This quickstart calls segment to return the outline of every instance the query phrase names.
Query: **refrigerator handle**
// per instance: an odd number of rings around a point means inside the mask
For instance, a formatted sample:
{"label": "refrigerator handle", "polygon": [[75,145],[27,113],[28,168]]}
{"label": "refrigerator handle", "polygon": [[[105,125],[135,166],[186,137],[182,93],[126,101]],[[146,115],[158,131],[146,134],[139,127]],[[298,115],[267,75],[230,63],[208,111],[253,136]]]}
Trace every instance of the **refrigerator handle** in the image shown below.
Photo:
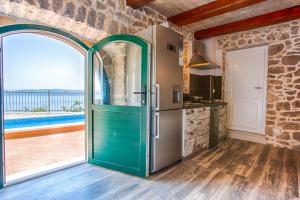
{"label": "refrigerator handle", "polygon": [[160,85],[158,84],[156,84],[155,87],[156,96],[155,103],[156,104],[155,109],[158,110],[159,110],[160,104],[159,106],[160,102]]}
{"label": "refrigerator handle", "polygon": [[159,133],[160,127],[159,129],[160,123],[159,125],[160,121],[159,123],[160,119],[159,118],[159,113],[155,113],[155,138],[158,139],[159,139]]}

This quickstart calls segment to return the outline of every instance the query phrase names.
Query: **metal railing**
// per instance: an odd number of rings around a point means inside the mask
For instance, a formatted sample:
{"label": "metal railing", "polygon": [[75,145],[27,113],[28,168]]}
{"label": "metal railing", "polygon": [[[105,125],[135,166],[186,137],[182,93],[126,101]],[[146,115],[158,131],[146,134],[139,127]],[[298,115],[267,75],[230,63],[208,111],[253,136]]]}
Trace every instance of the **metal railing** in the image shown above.
{"label": "metal railing", "polygon": [[64,111],[80,112],[84,110],[84,91],[72,90],[13,90],[4,90],[4,111],[17,111],[40,112]]}

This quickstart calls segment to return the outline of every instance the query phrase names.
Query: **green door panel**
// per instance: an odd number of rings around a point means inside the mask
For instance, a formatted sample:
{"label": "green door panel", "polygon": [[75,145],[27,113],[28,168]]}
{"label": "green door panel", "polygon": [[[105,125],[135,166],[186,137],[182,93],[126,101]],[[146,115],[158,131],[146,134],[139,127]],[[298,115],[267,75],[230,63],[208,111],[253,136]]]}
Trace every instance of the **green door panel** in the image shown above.
{"label": "green door panel", "polygon": [[[147,156],[149,135],[147,127],[148,119],[148,102],[150,91],[148,83],[148,76],[147,74],[149,62],[149,52],[150,46],[147,42],[140,38],[132,35],[121,34],[108,37],[95,44],[89,51],[89,66],[91,66],[89,73],[89,83],[92,87],[89,88],[89,107],[88,111],[89,125],[89,163],[94,164],[115,170],[143,177],[148,176],[148,160]],[[142,97],[135,102],[134,92],[141,92],[136,90],[125,93],[119,100],[118,97],[119,93],[114,94],[114,91],[119,92],[120,88],[114,86],[114,81],[119,81],[120,77],[132,69],[130,67],[136,64],[132,64],[128,57],[134,56],[128,48],[134,44],[138,48],[138,53],[140,56],[137,60],[139,68],[134,68],[136,74],[132,80],[136,82],[131,82],[130,74],[121,80],[125,83],[119,87],[128,89],[129,86],[136,84],[140,90],[144,89],[146,93],[146,99]],[[106,100],[101,100],[101,98],[94,100],[97,94],[94,88],[96,88],[95,73],[100,77],[102,72],[103,74],[102,79],[99,78],[100,81],[105,79],[106,83],[97,89],[103,94],[108,91],[110,94],[105,94]],[[123,65],[129,68],[123,69],[124,73],[117,73],[119,69],[117,63],[124,63],[117,59],[123,58],[125,63],[129,63]],[[110,88],[102,88],[105,84]],[[141,79],[136,79],[138,74]],[[94,61],[99,58],[99,62]],[[114,73],[118,74],[114,78]],[[133,103],[129,103],[132,98]],[[126,49],[122,49],[125,45]],[[94,55],[99,55],[98,58]]]}
{"label": "green door panel", "polygon": [[113,112],[109,111],[103,111],[101,112],[94,112],[93,121],[94,119],[94,133],[93,146],[96,147],[93,153],[93,159],[97,161],[97,162],[101,162],[125,168],[129,170],[133,170],[140,174],[140,157],[141,153],[139,149],[141,148],[140,118],[140,113]]}

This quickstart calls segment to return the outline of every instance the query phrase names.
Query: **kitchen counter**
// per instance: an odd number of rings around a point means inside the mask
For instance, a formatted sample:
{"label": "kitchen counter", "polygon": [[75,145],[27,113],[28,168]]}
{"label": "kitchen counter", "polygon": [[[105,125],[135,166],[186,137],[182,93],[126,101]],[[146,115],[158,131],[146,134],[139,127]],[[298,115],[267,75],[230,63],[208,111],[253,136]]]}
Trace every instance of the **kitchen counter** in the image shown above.
{"label": "kitchen counter", "polygon": [[197,108],[210,107],[222,105],[227,105],[227,103],[225,102],[204,102],[198,103],[184,102],[183,107],[183,109],[190,109]]}

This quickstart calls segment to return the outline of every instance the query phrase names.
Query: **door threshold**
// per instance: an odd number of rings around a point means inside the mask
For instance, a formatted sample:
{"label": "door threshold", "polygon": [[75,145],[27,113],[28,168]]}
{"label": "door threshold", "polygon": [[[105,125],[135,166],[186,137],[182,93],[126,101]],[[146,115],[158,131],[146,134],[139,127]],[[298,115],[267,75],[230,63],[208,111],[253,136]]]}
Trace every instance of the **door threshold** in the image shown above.
{"label": "door threshold", "polygon": [[70,164],[66,164],[66,165],[53,168],[45,171],[30,175],[20,178],[13,180],[8,181],[5,185],[4,183],[4,187],[8,187],[25,182],[42,177],[56,172],[70,168],[87,163],[87,162],[86,158],[85,160],[75,162]]}
{"label": "door threshold", "polygon": [[228,137],[236,139],[248,141],[258,143],[264,144],[266,143],[265,139],[265,135],[264,134],[248,132],[235,130],[229,129],[228,132]]}

